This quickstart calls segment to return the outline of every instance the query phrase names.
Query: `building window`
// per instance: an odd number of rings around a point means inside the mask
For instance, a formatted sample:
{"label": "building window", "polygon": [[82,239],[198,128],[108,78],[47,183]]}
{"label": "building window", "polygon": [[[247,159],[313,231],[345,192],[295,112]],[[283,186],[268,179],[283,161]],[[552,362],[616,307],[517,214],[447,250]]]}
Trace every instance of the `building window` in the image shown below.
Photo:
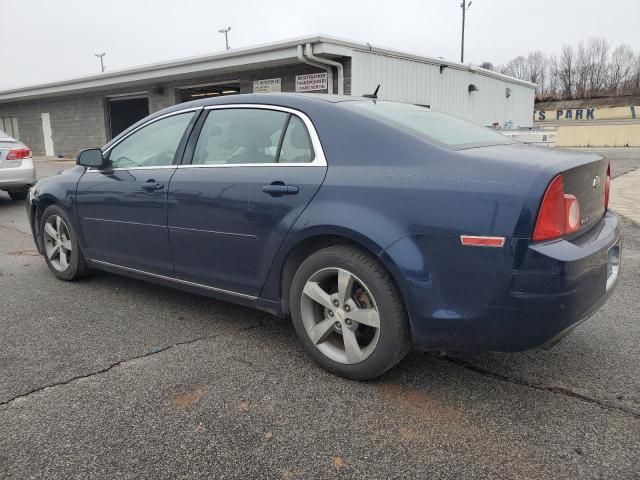
{"label": "building window", "polygon": [[17,117],[13,116],[8,116],[4,117],[0,117],[0,129],[13,138],[18,139],[19,137]]}

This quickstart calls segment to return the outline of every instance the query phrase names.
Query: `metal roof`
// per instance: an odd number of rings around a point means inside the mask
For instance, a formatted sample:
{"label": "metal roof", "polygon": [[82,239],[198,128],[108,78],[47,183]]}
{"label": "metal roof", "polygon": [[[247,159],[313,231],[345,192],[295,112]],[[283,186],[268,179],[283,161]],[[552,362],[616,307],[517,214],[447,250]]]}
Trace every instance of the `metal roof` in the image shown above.
{"label": "metal roof", "polygon": [[215,72],[221,73],[297,63],[297,45],[313,44],[315,53],[331,56],[349,56],[353,50],[369,51],[373,53],[409,59],[416,61],[441,65],[468,71],[533,88],[535,84],[470,65],[466,65],[437,58],[422,56],[385,48],[380,48],[356,42],[319,34],[243,48],[232,49],[222,52],[145,65],[133,68],[118,70],[61,81],[0,91],[0,103],[50,96],[55,96],[116,88],[202,76]]}

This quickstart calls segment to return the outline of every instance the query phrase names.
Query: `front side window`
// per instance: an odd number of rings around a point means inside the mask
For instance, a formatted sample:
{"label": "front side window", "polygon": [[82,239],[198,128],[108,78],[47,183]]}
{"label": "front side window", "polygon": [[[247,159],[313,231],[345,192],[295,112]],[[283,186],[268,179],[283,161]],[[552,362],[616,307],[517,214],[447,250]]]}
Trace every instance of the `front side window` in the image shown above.
{"label": "front side window", "polygon": [[282,162],[298,163],[311,161],[313,157],[309,136],[303,122],[297,117],[284,112],[264,109],[240,108],[211,110],[203,125],[195,150],[192,163],[196,165],[239,164],[266,164]]}
{"label": "front side window", "polygon": [[111,168],[128,168],[162,166],[172,165],[181,140],[194,113],[190,112],[171,116],[154,122],[140,129],[116,145],[109,154],[109,160]]}
{"label": "front side window", "polygon": [[441,145],[455,149],[471,148],[477,146],[509,144],[516,143],[504,135],[468,121],[420,106],[388,101],[354,101],[345,103],[346,107],[355,110],[382,121],[397,128],[411,132]]}

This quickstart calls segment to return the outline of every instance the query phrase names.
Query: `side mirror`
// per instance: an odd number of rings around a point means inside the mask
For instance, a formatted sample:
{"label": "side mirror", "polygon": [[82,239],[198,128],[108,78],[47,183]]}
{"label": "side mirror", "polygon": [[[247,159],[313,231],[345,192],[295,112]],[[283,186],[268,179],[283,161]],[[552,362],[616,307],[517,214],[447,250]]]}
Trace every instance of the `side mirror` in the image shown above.
{"label": "side mirror", "polygon": [[85,149],[79,153],[76,160],[76,164],[87,167],[95,167],[99,168],[105,166],[105,160],[102,153],[101,149],[97,148],[93,148],[91,149]]}

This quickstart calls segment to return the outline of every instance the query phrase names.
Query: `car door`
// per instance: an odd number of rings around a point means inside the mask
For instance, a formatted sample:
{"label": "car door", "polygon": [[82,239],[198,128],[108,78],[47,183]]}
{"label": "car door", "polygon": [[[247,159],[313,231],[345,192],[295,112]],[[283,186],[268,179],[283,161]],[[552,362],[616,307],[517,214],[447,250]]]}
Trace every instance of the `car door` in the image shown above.
{"label": "car door", "polygon": [[326,162],[316,133],[309,119],[303,114],[289,109],[270,106],[225,106],[210,108],[199,122],[185,155],[185,162],[177,170],[170,183],[168,202],[168,224],[176,277],[248,296],[257,296],[276,253],[288,231],[320,187],[326,173]]}
{"label": "car door", "polygon": [[167,193],[170,179],[176,168],[177,159],[186,141],[187,133],[194,120],[195,112],[191,110],[163,116],[137,129],[106,151],[107,167],[100,169],[89,169],[81,178],[77,187],[77,209],[81,230],[86,244],[87,256],[93,260],[160,274],[173,274],[173,268],[167,226]]}

